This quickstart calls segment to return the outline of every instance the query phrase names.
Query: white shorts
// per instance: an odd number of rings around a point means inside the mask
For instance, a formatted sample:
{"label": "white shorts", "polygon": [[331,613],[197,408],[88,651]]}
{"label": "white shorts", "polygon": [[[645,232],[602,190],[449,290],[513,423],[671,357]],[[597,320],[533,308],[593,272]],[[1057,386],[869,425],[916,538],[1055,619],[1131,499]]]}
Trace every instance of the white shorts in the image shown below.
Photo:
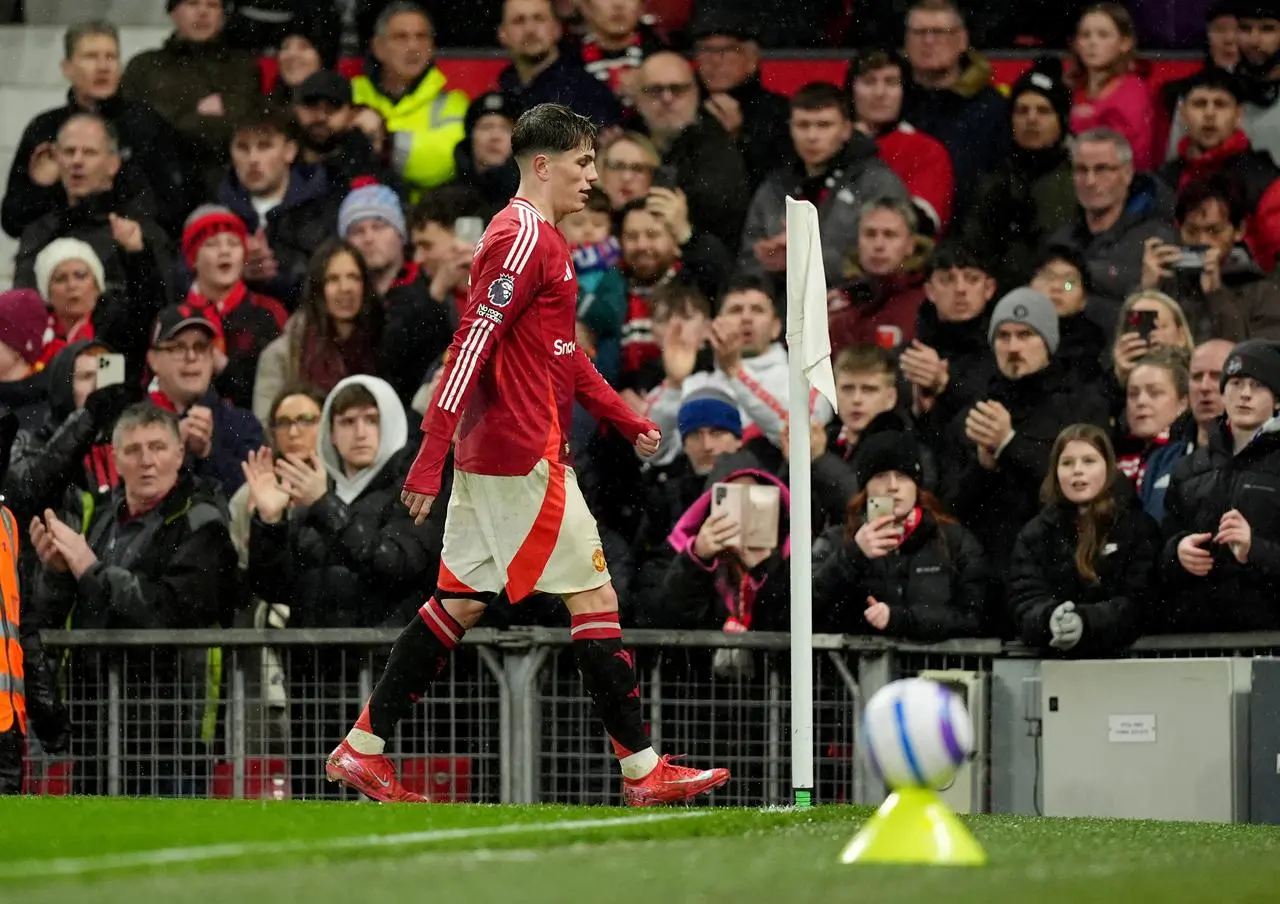
{"label": "white shorts", "polygon": [[596,589],[610,581],[597,525],[578,486],[574,470],[564,464],[543,459],[525,476],[482,475],[456,470],[447,510],[437,594],[444,600],[454,593],[507,591],[509,599],[515,603],[536,591],[561,596]]}

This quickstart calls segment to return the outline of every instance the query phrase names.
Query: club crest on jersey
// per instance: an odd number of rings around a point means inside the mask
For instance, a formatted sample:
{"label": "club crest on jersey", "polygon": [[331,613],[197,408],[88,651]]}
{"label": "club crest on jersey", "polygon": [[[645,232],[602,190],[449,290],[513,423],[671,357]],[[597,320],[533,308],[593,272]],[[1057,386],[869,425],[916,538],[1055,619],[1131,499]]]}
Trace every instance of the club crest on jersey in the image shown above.
{"label": "club crest on jersey", "polygon": [[487,292],[489,303],[496,308],[506,307],[512,300],[514,293],[514,278],[507,274],[502,274],[489,285]]}

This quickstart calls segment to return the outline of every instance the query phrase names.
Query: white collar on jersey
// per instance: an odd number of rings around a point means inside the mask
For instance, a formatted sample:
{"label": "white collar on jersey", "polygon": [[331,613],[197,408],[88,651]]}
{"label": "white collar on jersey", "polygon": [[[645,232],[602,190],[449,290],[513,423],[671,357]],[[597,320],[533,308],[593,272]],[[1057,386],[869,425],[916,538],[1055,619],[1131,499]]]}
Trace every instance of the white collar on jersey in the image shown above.
{"label": "white collar on jersey", "polygon": [[524,199],[516,197],[512,201],[512,205],[518,207],[525,209],[533,214],[541,221],[546,221],[546,219],[536,207],[531,203]]}

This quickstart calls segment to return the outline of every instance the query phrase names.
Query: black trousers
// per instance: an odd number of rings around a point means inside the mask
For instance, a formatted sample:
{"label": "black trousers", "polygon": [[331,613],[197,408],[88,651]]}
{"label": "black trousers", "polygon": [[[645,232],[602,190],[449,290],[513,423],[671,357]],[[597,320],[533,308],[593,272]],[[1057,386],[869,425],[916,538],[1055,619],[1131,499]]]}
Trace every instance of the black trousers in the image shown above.
{"label": "black trousers", "polygon": [[12,795],[21,793],[23,782],[23,763],[25,752],[25,737],[16,722],[10,729],[0,734],[0,794]]}

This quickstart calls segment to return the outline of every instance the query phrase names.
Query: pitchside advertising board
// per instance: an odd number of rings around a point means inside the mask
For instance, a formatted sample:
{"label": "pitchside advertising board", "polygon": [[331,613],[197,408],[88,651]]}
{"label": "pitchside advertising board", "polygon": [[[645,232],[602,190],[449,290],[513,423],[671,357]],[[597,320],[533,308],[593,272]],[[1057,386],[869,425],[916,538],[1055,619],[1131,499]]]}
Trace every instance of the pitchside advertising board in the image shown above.
{"label": "pitchside advertising board", "polygon": [[[792,58],[774,54],[762,62],[761,76],[766,88],[789,96],[803,85],[813,81],[826,81],[843,85],[849,54],[833,53]],[[436,56],[436,64],[447,78],[451,88],[462,90],[473,97],[495,88],[498,75],[509,61],[499,52],[482,55],[441,51]],[[1202,67],[1199,55],[1171,55],[1167,57],[1141,59],[1138,70],[1155,92],[1164,83],[1187,76]],[[1005,91],[1030,67],[1034,54],[992,53],[986,55],[993,66],[993,83]],[[260,61],[266,91],[274,84],[277,66],[274,59],[265,58]],[[357,58],[345,58],[339,62],[339,70],[349,78],[362,72],[363,61]]]}

